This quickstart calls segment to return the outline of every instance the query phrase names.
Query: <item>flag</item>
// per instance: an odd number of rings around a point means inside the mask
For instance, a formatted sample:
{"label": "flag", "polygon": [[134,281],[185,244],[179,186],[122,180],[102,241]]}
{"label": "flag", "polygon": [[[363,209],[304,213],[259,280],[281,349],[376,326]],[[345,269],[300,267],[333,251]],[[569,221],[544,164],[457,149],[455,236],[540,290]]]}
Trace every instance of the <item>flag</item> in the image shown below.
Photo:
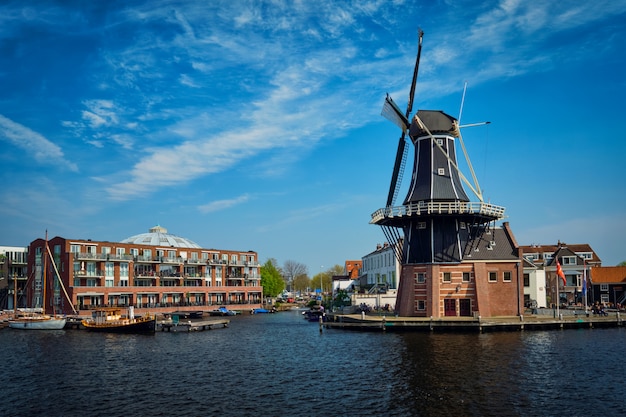
{"label": "flag", "polygon": [[556,272],[557,276],[561,277],[564,287],[566,284],[566,280],[565,275],[557,258],[556,263]]}

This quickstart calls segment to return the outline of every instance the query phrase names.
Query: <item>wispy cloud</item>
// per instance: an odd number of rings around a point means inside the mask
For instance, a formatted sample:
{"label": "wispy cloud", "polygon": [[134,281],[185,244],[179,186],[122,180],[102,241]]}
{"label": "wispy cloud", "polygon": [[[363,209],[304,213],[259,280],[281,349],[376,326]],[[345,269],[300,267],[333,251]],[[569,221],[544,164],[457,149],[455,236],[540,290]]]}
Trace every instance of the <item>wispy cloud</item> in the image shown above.
{"label": "wispy cloud", "polygon": [[344,203],[332,203],[323,205],[308,207],[303,209],[293,210],[285,214],[280,221],[272,224],[261,225],[257,227],[257,231],[262,232],[273,231],[283,229],[292,225],[307,222],[313,219],[319,218],[323,216],[327,216],[331,213],[339,212],[348,204]]}
{"label": "wispy cloud", "polygon": [[[113,200],[130,200],[142,194],[219,173],[263,152],[268,161],[290,148],[291,162],[298,161],[298,150],[314,148],[321,139],[334,139],[366,121],[377,120],[380,104],[372,104],[387,91],[400,98],[406,97],[417,38],[401,36],[393,30],[399,4],[370,1],[349,8],[325,1],[269,7],[227,7],[225,2],[153,2],[121,10],[109,19],[117,23],[107,28],[106,48],[102,48],[96,65],[107,68],[94,83],[100,87],[89,92],[94,98],[84,99],[80,121],[66,122],[82,140],[104,150],[109,143],[125,149],[134,149],[141,142],[141,150],[128,170],[97,175],[109,177],[107,191]],[[623,13],[625,6],[604,0],[601,8],[572,1],[531,3],[515,0],[505,0],[465,12],[463,20],[472,15],[472,24],[459,24],[456,8],[445,4],[452,30],[427,31],[428,46],[418,90],[425,96],[445,95],[459,88],[471,74],[471,85],[545,69],[558,62],[549,49],[543,54],[535,53],[534,47],[565,31],[603,18],[606,13]],[[204,16],[220,16],[208,25]],[[368,49],[372,39],[378,39],[375,50]],[[407,10],[417,15],[420,8]]]}
{"label": "wispy cloud", "polygon": [[41,164],[52,165],[59,165],[71,171],[78,171],[77,165],[66,160],[63,152],[60,147],[55,144],[38,133],[1,115],[0,116],[0,139],[4,139],[13,145],[27,152],[27,154]]}
{"label": "wispy cloud", "polygon": [[223,210],[249,201],[251,196],[245,194],[238,197],[231,199],[227,199],[215,201],[204,205],[198,206],[198,210],[203,213],[208,213]]}

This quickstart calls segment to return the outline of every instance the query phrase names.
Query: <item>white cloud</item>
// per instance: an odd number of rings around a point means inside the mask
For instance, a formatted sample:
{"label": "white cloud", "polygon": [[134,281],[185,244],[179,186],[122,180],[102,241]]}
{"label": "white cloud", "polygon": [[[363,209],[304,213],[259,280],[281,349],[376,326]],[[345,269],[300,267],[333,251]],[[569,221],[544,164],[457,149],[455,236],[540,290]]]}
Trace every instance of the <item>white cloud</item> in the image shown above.
{"label": "white cloud", "polygon": [[64,154],[60,147],[55,144],[38,133],[1,115],[0,116],[0,137],[8,141],[13,145],[25,151],[39,163],[50,165],[60,165],[72,171],[78,171],[76,164],[70,162],[65,159]]}
{"label": "white cloud", "polygon": [[238,197],[231,199],[227,199],[215,201],[204,205],[198,206],[198,210],[203,213],[208,213],[223,210],[246,202],[250,199],[249,195],[245,194]]}

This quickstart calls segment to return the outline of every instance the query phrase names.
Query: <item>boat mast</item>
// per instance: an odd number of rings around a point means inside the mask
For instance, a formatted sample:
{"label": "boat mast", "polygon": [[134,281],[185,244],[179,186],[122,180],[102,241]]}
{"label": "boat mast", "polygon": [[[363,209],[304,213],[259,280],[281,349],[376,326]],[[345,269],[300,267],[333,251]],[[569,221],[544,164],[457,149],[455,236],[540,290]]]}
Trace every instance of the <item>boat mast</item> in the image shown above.
{"label": "boat mast", "polygon": [[[70,298],[64,285],[56,264],[55,262],[52,262],[52,265],[55,271],[56,275],[57,276],[55,276],[59,283],[74,313],[74,314],[78,314],[77,310],[74,307],[74,305],[71,298]],[[50,259],[54,259],[50,250],[49,246],[47,246],[47,253],[50,257]]]}
{"label": "boat mast", "polygon": [[48,245],[48,235],[47,230],[46,228],[45,239],[45,245],[43,253],[44,258],[43,259],[43,266],[42,285],[43,289],[42,300],[42,312],[45,316],[46,312],[46,279],[47,259],[48,255],[47,251]]}
{"label": "boat mast", "polygon": [[18,297],[17,296],[17,277],[15,273],[13,274],[14,288],[14,310],[13,317],[16,318],[17,316],[17,301]]}

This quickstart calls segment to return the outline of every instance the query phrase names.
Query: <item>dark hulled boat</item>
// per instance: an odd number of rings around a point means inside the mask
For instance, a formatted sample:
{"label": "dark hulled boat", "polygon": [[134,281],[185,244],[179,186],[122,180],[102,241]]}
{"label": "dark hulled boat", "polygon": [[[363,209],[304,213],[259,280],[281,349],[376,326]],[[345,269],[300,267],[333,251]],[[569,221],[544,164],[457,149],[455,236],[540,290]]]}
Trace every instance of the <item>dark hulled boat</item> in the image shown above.
{"label": "dark hulled boat", "polygon": [[110,308],[103,308],[93,311],[92,318],[82,320],[82,324],[86,330],[96,332],[123,333],[130,333],[135,334],[139,333],[152,334],[156,333],[156,316],[148,314],[140,317],[134,317],[132,306],[129,310],[128,316],[122,316],[119,308],[112,307]]}

